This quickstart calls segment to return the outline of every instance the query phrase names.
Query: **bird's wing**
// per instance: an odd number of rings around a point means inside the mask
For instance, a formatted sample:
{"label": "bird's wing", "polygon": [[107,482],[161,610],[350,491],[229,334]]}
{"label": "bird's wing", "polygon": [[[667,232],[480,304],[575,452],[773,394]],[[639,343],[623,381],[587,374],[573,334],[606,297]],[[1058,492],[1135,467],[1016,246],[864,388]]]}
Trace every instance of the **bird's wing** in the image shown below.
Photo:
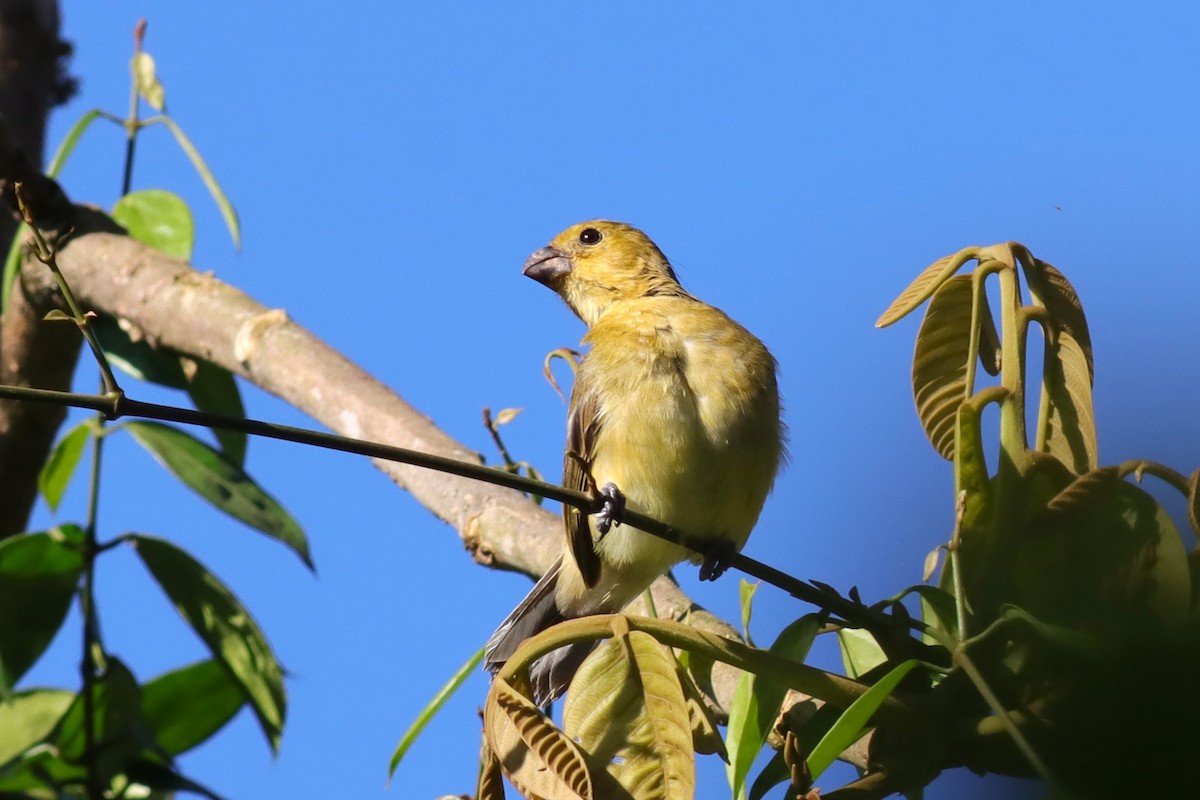
{"label": "bird's wing", "polygon": [[[564,460],[563,483],[565,487],[588,493],[596,492],[596,487],[589,473],[595,450],[595,444],[601,425],[598,396],[586,370],[581,368],[578,372],[572,396],[568,421],[567,446]],[[601,563],[595,551],[589,517],[585,511],[564,505],[564,518],[567,540],[585,585],[589,588],[596,586],[600,576]]]}

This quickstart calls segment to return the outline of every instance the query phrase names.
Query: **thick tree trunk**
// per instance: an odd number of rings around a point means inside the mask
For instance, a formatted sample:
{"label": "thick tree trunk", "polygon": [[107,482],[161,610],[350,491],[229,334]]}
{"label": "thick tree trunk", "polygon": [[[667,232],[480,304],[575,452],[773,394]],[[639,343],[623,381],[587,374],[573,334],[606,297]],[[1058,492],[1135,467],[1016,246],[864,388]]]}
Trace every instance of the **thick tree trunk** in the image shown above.
{"label": "thick tree trunk", "polygon": [[[59,38],[59,15],[56,0],[0,0],[0,117],[6,124],[10,139],[0,145],[8,154],[7,165],[29,164],[36,170],[42,164],[46,123],[51,108],[64,101],[73,89],[71,81],[64,79],[60,66],[70,48]],[[24,530],[36,495],[38,468],[45,460],[66,410],[49,405],[0,401],[0,538]],[[80,337],[71,325],[45,325],[18,290],[0,322],[0,384],[68,390],[79,350]],[[16,219],[0,216],[0,253],[6,252],[16,229]],[[0,177],[8,181],[24,178],[8,167]]]}

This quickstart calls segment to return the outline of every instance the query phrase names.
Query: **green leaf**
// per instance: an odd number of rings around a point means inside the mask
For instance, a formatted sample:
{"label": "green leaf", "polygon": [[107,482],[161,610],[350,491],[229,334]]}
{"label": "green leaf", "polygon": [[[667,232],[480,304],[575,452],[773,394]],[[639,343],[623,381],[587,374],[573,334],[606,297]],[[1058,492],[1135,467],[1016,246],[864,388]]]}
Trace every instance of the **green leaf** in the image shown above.
{"label": "green leaf", "polygon": [[142,691],[142,712],[160,747],[172,756],[181,754],[209,739],[235,716],[246,701],[242,687],[223,664],[214,660],[205,660],[164,674],[146,684]]}
{"label": "green leaf", "polygon": [[454,674],[421,711],[405,733],[395,749],[389,762],[388,775],[390,779],[408,750],[436,714],[461,686],[474,672],[482,660],[485,649],[480,647]]}
{"label": "green leaf", "polygon": [[180,613],[207,646],[215,658],[229,669],[250,703],[272,750],[277,752],[286,711],[286,701],[281,668],[264,635],[247,610],[223,584],[190,555],[167,541],[136,534],[130,538],[143,562]]}
{"label": "green leaf", "polygon": [[38,659],[53,639],[65,618],[75,593],[83,562],[78,546],[83,534],[76,526],[64,526],[54,531],[16,535],[0,541],[0,633],[0,694],[6,694]]}
{"label": "green leaf", "polygon": [[[197,410],[241,419],[245,418],[244,406],[236,380],[228,370],[203,360],[190,361],[192,368],[184,370],[189,376],[187,390]],[[244,432],[213,428],[213,432],[221,448],[221,452],[232,462],[240,467],[244,467],[248,438]]]}
{"label": "green leaf", "polygon": [[217,508],[290,547],[309,568],[313,568],[305,534],[296,521],[242,469],[215,449],[179,429],[157,422],[125,422],[124,427],[171,473]]}
{"label": "green leaf", "polygon": [[[726,744],[729,754],[727,773],[734,798],[745,797],[746,779],[753,764],[764,746],[778,716],[787,692],[787,687],[745,672],[740,678],[730,710],[726,738]],[[790,623],[779,635],[769,649],[770,653],[799,663],[803,662],[821,626],[819,615],[808,614]]]}
{"label": "green leaf", "polygon": [[752,601],[761,583],[756,582],[752,583],[742,578],[739,582],[739,597],[741,613],[742,637],[749,646],[754,646],[750,631],[750,624],[752,613]]}
{"label": "green leaf", "polygon": [[52,511],[57,510],[67,487],[81,458],[84,449],[91,435],[92,425],[89,421],[84,421],[75,427],[58,441],[39,473],[38,482],[39,490]]}
{"label": "green leaf", "polygon": [[915,660],[907,660],[891,670],[866,692],[851,704],[811,752],[807,760],[810,772],[814,780],[820,776],[837,757],[861,737],[870,719],[904,677],[919,663]]}
{"label": "green leaf", "polygon": [[871,633],[861,629],[844,628],[837,631],[838,640],[847,676],[856,679],[861,677],[888,660],[886,655]]}
{"label": "green leaf", "polygon": [[129,193],[120,198],[114,206],[111,217],[126,229],[132,237],[170,256],[184,260],[190,260],[194,243],[194,221],[189,207],[178,195],[164,190],[148,189]]}
{"label": "green leaf", "polygon": [[16,693],[0,702],[0,758],[0,765],[6,764],[32,746],[45,739],[70,705],[74,697],[73,693],[56,689],[34,689]]}
{"label": "green leaf", "polygon": [[215,201],[229,231],[235,247],[240,249],[240,226],[237,213],[197,150],[174,120],[164,115],[155,120],[167,126],[191,162]]}
{"label": "green leaf", "polygon": [[137,379],[177,389],[186,389],[187,381],[176,353],[169,350],[152,347],[139,331],[134,336],[114,318],[106,315],[97,317],[89,322],[110,364]]}

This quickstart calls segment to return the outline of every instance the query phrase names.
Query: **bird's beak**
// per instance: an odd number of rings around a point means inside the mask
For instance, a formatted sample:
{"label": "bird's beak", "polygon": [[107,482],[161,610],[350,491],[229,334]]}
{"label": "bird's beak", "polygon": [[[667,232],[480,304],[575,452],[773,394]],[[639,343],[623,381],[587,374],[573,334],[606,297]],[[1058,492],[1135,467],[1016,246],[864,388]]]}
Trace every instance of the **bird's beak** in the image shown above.
{"label": "bird's beak", "polygon": [[560,279],[571,272],[572,266],[568,256],[561,251],[553,247],[548,246],[535,251],[525,262],[522,273],[527,276],[547,286],[551,286]]}

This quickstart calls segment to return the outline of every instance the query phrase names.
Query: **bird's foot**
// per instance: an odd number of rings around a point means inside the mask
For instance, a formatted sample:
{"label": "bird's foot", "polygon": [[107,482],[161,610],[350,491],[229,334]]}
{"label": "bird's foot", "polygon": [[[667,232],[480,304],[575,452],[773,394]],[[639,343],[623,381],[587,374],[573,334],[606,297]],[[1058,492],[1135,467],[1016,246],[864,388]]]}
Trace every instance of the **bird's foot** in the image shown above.
{"label": "bird's foot", "polygon": [[620,524],[619,518],[625,510],[625,496],[614,483],[608,482],[599,491],[600,496],[604,498],[602,507],[596,514],[596,529],[602,538],[611,528]]}
{"label": "bird's foot", "polygon": [[705,556],[700,568],[699,577],[701,581],[713,581],[720,577],[730,566],[734,555],[736,555],[737,549],[734,543],[728,540],[718,540],[712,544]]}

